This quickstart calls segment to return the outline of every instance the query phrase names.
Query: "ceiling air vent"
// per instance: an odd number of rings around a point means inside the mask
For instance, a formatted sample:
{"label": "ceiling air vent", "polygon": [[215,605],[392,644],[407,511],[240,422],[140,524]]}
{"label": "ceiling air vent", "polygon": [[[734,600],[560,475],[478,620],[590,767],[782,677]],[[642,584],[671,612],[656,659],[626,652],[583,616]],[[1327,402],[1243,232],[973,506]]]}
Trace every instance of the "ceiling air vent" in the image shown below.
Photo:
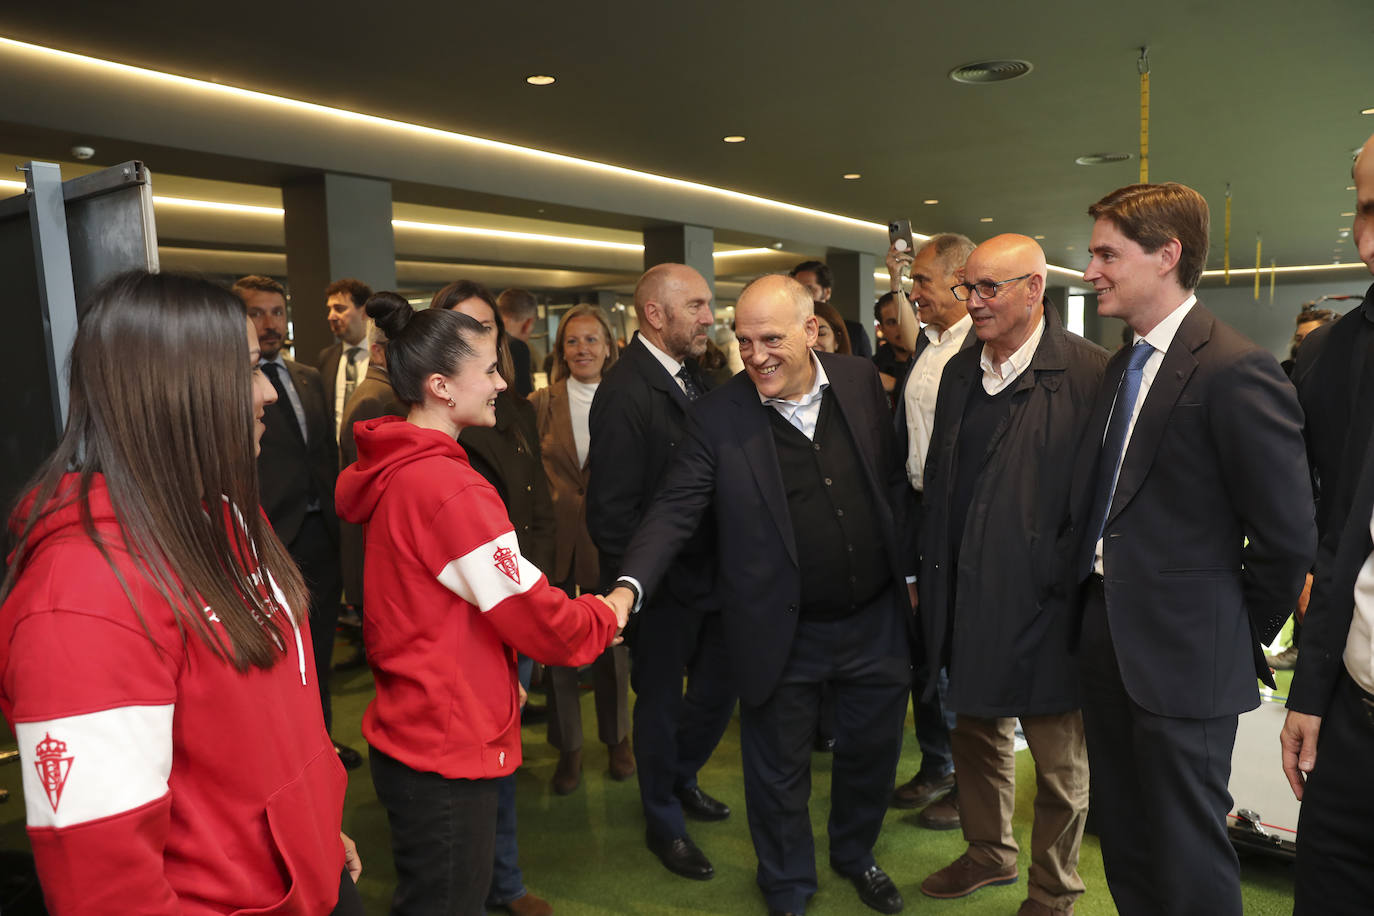
{"label": "ceiling air vent", "polygon": [[954,82],[973,84],[984,84],[1011,80],[1022,77],[1031,72],[1032,66],[1031,62],[1020,60],[990,60],[970,63],[951,70],[948,75]]}
{"label": "ceiling air vent", "polygon": [[1126,161],[1132,158],[1130,153],[1096,153],[1077,157],[1075,160],[1076,164],[1087,166],[1094,165],[1100,165]]}

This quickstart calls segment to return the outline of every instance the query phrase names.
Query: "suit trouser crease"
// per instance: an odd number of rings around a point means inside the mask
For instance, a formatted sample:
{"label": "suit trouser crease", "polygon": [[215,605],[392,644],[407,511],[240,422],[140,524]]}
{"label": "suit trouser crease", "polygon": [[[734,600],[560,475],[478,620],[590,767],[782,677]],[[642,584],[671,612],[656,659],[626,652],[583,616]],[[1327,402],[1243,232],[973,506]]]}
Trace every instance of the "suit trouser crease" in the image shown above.
{"label": "suit trouser crease", "polygon": [[[688,834],[677,792],[697,786],[697,773],[713,753],[733,714],[736,695],[728,665],[720,614],[686,608],[665,596],[645,606],[638,616],[631,658],[631,680],[637,697],[633,709],[633,749],[647,832],[664,841]],[[684,690],[682,673],[685,667],[688,676]]]}
{"label": "suit trouser crease", "polygon": [[[1087,811],[1089,789],[1088,760],[1080,711],[1055,715],[1025,716],[1020,720],[1036,768],[1036,792],[1031,842],[1032,849],[1028,891],[1031,898],[1052,908],[1064,909],[1082,895],[1085,887],[1076,869]],[[1002,868],[1016,867],[1019,851],[1012,829],[1015,801],[1015,718],[987,718],[959,715],[952,739],[956,771],[960,773],[960,809],[962,829],[972,858],[980,864]]]}
{"label": "suit trouser crease", "polygon": [[1101,584],[1091,582],[1086,588],[1080,655],[1085,700],[1083,714],[1092,781],[1092,800],[1109,888],[1122,916],[1168,913],[1172,916],[1240,916],[1242,909],[1238,858],[1227,833],[1226,818],[1233,803],[1227,786],[1237,725],[1236,714],[1196,720],[1163,716],[1146,711],[1129,696],[1123,684],[1109,628]]}
{"label": "suit trouser crease", "polygon": [[842,874],[853,877],[875,864],[872,851],[886,812],[900,752],[910,681],[910,660],[904,620],[892,597],[886,595],[853,616],[837,621],[799,621],[789,657],[776,690],[761,704],[741,707],[741,740],[748,819],[758,861],[757,881],[770,908],[801,913],[818,886],[809,807],[811,762],[822,684],[832,686],[836,712],[828,827],[830,864]]}
{"label": "suit trouser crease", "polygon": [[[609,746],[616,746],[629,734],[630,716],[628,697],[629,673],[629,651],[624,645],[609,648],[591,665],[599,741]],[[571,753],[583,747],[583,732],[578,669],[565,667],[551,667],[546,669],[549,685],[549,713],[547,739],[552,746],[564,753]]]}

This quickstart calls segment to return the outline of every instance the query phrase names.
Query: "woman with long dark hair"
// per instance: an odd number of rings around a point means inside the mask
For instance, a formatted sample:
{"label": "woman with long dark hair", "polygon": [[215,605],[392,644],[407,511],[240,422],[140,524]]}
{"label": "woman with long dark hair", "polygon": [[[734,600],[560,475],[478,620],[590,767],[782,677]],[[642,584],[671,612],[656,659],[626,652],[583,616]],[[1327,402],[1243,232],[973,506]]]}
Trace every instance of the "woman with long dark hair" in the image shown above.
{"label": "woman with long dark hair", "polygon": [[336,500],[341,518],[364,525],[366,549],[364,639],[378,690],[363,719],[377,795],[388,813],[397,873],[392,913],[482,914],[491,878],[499,780],[513,773],[521,760],[517,650],[548,664],[588,664],[613,642],[626,619],[598,596],[567,598],[524,556],[499,494],[470,464],[458,437],[463,428],[495,423],[497,396],[506,386],[498,372],[494,334],[461,312],[374,302],[367,309],[388,336],[388,368],[397,397],[409,407],[407,418],[385,417],[355,425],[358,460],[340,475]]}
{"label": "woman with long dark hair", "polygon": [[16,733],[24,769],[28,828],[49,913],[220,913],[243,910],[276,914],[362,913],[353,882],[361,868],[340,826],[346,777],[322,723],[306,620],[307,593],[297,568],[259,510],[256,459],[263,407],[275,400],[274,388],[258,369],[258,340],[241,301],[227,290],[195,278],[134,272],[115,277],[94,294],[81,320],[70,361],[70,409],[64,434],[9,518],[6,547],[9,564],[0,592],[0,710]]}

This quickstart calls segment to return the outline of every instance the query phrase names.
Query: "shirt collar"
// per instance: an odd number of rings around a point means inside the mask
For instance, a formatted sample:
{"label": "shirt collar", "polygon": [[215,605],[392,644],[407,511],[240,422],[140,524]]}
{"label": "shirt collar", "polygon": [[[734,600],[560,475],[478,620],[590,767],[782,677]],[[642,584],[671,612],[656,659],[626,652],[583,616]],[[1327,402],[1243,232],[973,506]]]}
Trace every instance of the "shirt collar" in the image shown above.
{"label": "shirt collar", "polygon": [[762,403],[770,406],[779,407],[795,408],[807,406],[822,397],[824,389],[829,386],[828,377],[822,365],[814,351],[809,351],[811,362],[815,370],[815,375],[811,389],[797,401],[793,401],[781,398],[771,398],[758,394]]}
{"label": "shirt collar", "polygon": [[1197,300],[1195,295],[1190,294],[1188,298],[1166,316],[1146,335],[1133,335],[1133,343],[1143,339],[1150,344],[1153,349],[1163,353],[1167,351],[1182,322]]}
{"label": "shirt collar", "polygon": [[655,357],[670,375],[676,377],[684,364],[663,351],[649,341],[647,337],[642,333],[638,335],[638,340],[645,346],[649,353]]}
{"label": "shirt collar", "polygon": [[923,330],[931,345],[938,345],[950,341],[956,334],[960,339],[967,334],[972,322],[971,316],[966,311],[964,316],[943,332],[938,331],[928,324]]}
{"label": "shirt collar", "polygon": [[986,343],[983,347],[980,357],[980,366],[984,374],[998,381],[1002,381],[1019,376],[1029,365],[1042,338],[1047,320],[1043,316],[1030,337],[1000,365],[993,365],[989,358]]}

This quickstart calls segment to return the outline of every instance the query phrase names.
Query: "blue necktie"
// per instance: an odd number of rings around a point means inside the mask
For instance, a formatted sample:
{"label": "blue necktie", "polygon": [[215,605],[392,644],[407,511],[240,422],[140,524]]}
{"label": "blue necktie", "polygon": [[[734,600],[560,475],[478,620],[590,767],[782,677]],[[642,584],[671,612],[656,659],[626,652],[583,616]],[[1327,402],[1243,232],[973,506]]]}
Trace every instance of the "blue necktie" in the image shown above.
{"label": "blue necktie", "polygon": [[1140,388],[1144,364],[1156,350],[1142,338],[1132,349],[1127,367],[1120,383],[1100,454],[1091,530],[1096,532],[1093,542],[1101,539],[1117,481],[1131,417]]}

